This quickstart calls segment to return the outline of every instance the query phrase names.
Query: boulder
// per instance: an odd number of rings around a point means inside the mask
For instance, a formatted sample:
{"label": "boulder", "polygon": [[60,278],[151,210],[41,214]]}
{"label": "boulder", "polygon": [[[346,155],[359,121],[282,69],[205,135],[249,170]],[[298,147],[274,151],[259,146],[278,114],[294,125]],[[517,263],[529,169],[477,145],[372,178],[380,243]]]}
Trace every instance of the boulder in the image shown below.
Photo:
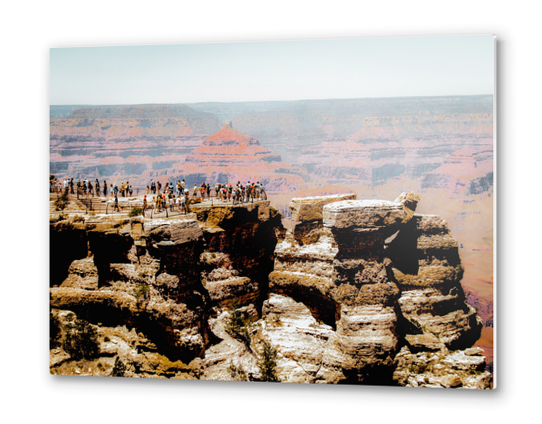
{"label": "boulder", "polygon": [[390,227],[401,223],[405,217],[405,212],[401,203],[382,200],[345,200],[324,206],[323,217],[324,226],[334,230],[359,228],[366,229]]}
{"label": "boulder", "polygon": [[292,216],[292,221],[314,221],[323,219],[323,209],[325,205],[336,202],[347,200],[352,200],[356,199],[356,194],[343,194],[324,196],[320,196],[300,198],[293,198],[289,206]]}

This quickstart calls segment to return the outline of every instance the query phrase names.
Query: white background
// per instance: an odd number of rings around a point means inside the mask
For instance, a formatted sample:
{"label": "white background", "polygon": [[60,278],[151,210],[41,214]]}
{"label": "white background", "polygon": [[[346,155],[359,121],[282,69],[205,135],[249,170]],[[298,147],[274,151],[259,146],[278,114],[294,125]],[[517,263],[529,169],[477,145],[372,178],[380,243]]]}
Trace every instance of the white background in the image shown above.
{"label": "white background", "polygon": [[[539,14],[533,1],[336,1],[209,1],[191,2],[73,1],[3,2],[1,17],[1,140],[3,148],[1,172],[2,196],[0,244],[2,251],[0,377],[2,392],[0,412],[4,422],[176,422],[184,421],[267,422],[330,422],[344,420],[359,422],[477,422],[516,418],[526,422],[535,422],[540,401],[539,364],[540,347],[538,314],[541,294],[539,268],[540,205],[539,178],[541,84]],[[498,389],[491,392],[433,390],[342,386],[338,387],[146,380],[52,377],[48,374],[48,235],[47,231],[48,125],[48,48],[57,47],[194,42],[243,41],[384,36],[475,34],[492,33],[498,35],[498,281]]]}

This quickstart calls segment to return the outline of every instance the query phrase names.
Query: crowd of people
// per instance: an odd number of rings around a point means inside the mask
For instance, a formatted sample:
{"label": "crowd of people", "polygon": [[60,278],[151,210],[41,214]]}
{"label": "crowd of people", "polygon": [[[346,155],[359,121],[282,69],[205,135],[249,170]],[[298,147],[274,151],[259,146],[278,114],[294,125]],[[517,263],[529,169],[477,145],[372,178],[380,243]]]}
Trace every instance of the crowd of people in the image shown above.
{"label": "crowd of people", "polygon": [[[203,201],[211,198],[214,188],[214,197],[218,200],[224,202],[231,202],[235,204],[257,200],[266,199],[266,193],[263,186],[259,181],[242,184],[239,180],[236,184],[224,183],[216,183],[213,188],[209,183],[203,182],[199,187],[196,183],[190,190],[186,185],[185,180],[178,180],[175,185],[171,182],[166,182],[164,186],[158,181],[151,180],[147,186],[143,201],[143,211],[150,209],[160,212],[166,209],[187,213],[189,204],[199,197]],[[81,196],[111,196],[114,200],[114,211],[120,211],[118,197],[129,197],[133,195],[133,188],[129,181],[123,182],[118,186],[116,182],[108,184],[105,178],[101,184],[98,178],[93,181],[70,178],[64,178],[63,182],[51,175],[50,180],[50,193],[62,193]],[[146,197],[152,195],[152,200]]]}
{"label": "crowd of people", "polygon": [[116,183],[110,183],[109,187],[105,178],[101,184],[97,177],[94,182],[84,179],[85,180],[78,179],[74,182],[74,178],[65,178],[62,182],[57,178],[50,178],[50,192],[59,194],[63,192],[67,194],[85,196],[107,196],[108,194],[112,197],[118,196],[119,194],[123,197],[129,197],[133,195],[133,188],[129,181],[123,182],[119,185]]}
{"label": "crowd of people", "polygon": [[[213,189],[209,183],[203,182],[199,187],[196,183],[190,190],[186,185],[185,180],[178,180],[175,185],[171,182],[167,183],[163,187],[160,181],[151,180],[150,184],[146,188],[146,194],[144,197],[143,206],[144,210],[151,208],[159,212],[168,207],[172,211],[188,212],[188,205],[191,199],[201,198],[201,200],[210,199],[212,194]],[[236,185],[228,184],[216,183],[214,187],[214,195],[217,200],[224,202],[231,202],[235,204],[266,198],[266,194],[262,184],[259,181],[255,182],[248,182],[244,186],[239,180]],[[146,197],[152,195],[150,202]]]}

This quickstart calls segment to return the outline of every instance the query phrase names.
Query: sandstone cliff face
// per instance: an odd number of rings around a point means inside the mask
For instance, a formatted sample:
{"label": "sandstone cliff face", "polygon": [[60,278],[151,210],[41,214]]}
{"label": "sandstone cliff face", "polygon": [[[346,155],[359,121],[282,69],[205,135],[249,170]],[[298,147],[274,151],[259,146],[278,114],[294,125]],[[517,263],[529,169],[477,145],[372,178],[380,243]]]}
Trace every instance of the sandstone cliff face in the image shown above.
{"label": "sandstone cliff face", "polygon": [[[394,273],[402,292],[399,302],[404,316],[413,325],[405,336],[413,349],[436,350],[446,347],[453,349],[462,349],[472,346],[479,337],[483,321],[477,315],[475,310],[465,302],[465,294],[460,283],[463,273],[458,252],[458,243],[449,232],[446,222],[437,216],[421,215],[414,215],[413,219],[400,230],[396,238],[388,244],[388,253],[396,265]],[[409,252],[408,256],[404,254],[405,250]]]}
{"label": "sandstone cliff face", "polygon": [[[117,325],[126,324],[152,336],[154,343],[164,352],[171,356],[187,360],[202,354],[209,338],[205,320],[205,292],[201,284],[197,266],[199,255],[203,250],[203,234],[196,221],[195,216],[178,218],[168,222],[115,215],[101,216],[71,217],[67,220],[51,221],[52,258],[51,263],[51,307],[62,310],[69,310],[91,321]],[[71,240],[57,238],[64,233],[77,234],[77,251]],[[66,265],[69,259],[73,259],[67,270]],[[72,227],[71,231],[66,230],[67,225]],[[68,250],[72,256],[67,257]]]}
{"label": "sandstone cliff face", "polygon": [[[206,349],[215,337],[209,329],[208,320],[214,306],[226,306],[235,299],[243,304],[261,304],[266,293],[266,279],[273,263],[273,252],[276,241],[275,230],[281,227],[280,216],[266,201],[249,205],[202,208],[189,215],[167,219],[129,218],[125,215],[67,216],[51,217],[51,306],[54,311],[69,311],[92,323],[118,332],[119,325],[134,329],[141,335],[123,339],[123,344],[142,345],[144,351],[158,353],[174,361],[179,360],[188,363],[204,355]],[[125,357],[125,361],[133,362],[133,358]],[[108,351],[102,342],[101,351]],[[153,345],[152,349],[144,349],[148,345]]]}
{"label": "sandstone cliff face", "polygon": [[[277,245],[274,271],[269,275],[271,296],[264,308],[264,323],[262,333],[277,349],[280,358],[278,367],[285,382],[395,384],[413,386],[486,388],[491,387],[491,375],[485,371],[485,362],[480,349],[460,350],[470,348],[480,335],[481,322],[473,308],[467,304],[460,282],[462,271],[455,241],[443,220],[435,216],[414,215],[413,211],[419,198],[412,194],[404,194],[393,202],[346,200],[336,197],[293,200],[291,208],[297,222],[293,230],[289,230],[284,241]],[[299,317],[305,316],[305,329],[298,323],[300,335],[291,337],[290,311],[304,307],[304,312],[299,312]],[[310,227],[311,237],[295,237],[296,233],[306,232],[306,222],[317,216],[306,203],[320,209],[323,220]],[[304,363],[310,360],[303,352],[311,350],[310,366]],[[293,369],[297,371],[291,375],[287,372]],[[276,321],[289,324],[276,325]]]}
{"label": "sandstone cliff face", "polygon": [[393,201],[357,200],[353,194],[294,199],[290,205],[294,226],[286,232],[281,225],[281,215],[266,202],[235,206],[193,207],[190,215],[167,219],[149,219],[106,215],[51,218],[51,306],[54,314],[63,324],[73,322],[75,315],[91,322],[98,329],[99,353],[94,361],[78,362],[58,346],[51,349],[51,373],[109,375],[116,357],[127,363],[126,376],[209,379],[214,380],[265,380],[264,352],[274,351],[274,380],[286,382],[329,384],[337,383],[486,389],[493,387],[481,349],[471,347],[480,336],[481,322],[473,308],[467,304],[461,284],[463,270],[458,253],[458,243],[451,234],[445,221],[437,216],[414,214],[419,198],[415,193],[404,193]]}

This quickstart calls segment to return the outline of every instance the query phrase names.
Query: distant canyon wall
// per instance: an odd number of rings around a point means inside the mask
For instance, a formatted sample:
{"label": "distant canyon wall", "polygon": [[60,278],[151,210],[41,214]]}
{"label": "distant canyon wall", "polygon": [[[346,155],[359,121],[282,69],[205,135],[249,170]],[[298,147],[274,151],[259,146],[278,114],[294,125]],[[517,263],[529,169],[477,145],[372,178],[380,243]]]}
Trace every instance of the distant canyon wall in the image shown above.
{"label": "distant canyon wall", "polygon": [[[103,178],[122,181],[129,179],[133,184],[145,186],[151,178],[167,180],[189,175],[184,168],[198,165],[197,161],[187,160],[189,154],[201,147],[204,139],[220,130],[224,121],[230,119],[235,129],[258,140],[263,147],[292,168],[272,169],[276,173],[298,175],[298,189],[305,183],[320,185],[324,183],[343,184],[360,183],[378,185],[394,179],[408,178],[421,180],[421,189],[446,189],[466,194],[487,191],[492,186],[493,96],[458,96],[449,97],[283,101],[278,102],[201,103],[185,105],[91,106],[71,109],[67,106],[51,106],[51,173],[60,176]],[[217,167],[217,179],[226,175]],[[289,182],[285,187],[289,190],[297,188]],[[259,169],[253,169],[256,180]]]}
{"label": "distant canyon wall", "polygon": [[76,109],[68,116],[56,118],[52,117],[50,123],[50,173],[60,177],[67,176],[77,178],[96,178],[119,181],[130,180],[134,186],[143,185],[152,178],[161,175],[166,170],[184,159],[207,135],[220,129],[220,122],[216,116],[194,111],[184,105],[143,105],[139,106],[98,107],[84,107]]}

